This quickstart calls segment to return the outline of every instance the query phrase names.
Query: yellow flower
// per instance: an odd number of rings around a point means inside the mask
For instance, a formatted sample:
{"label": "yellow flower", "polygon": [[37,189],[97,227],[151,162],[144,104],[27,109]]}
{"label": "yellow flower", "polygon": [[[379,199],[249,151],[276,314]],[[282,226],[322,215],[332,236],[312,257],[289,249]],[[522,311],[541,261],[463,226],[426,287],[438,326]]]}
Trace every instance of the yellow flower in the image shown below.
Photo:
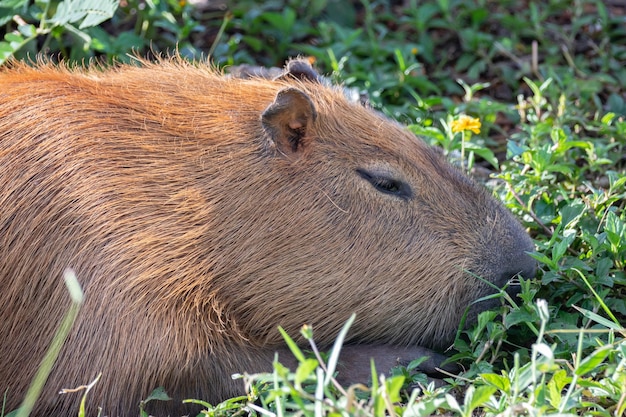
{"label": "yellow flower", "polygon": [[476,134],[480,134],[481,123],[478,118],[473,118],[469,116],[465,115],[461,115],[458,119],[451,122],[451,128],[453,133],[456,133],[469,130]]}

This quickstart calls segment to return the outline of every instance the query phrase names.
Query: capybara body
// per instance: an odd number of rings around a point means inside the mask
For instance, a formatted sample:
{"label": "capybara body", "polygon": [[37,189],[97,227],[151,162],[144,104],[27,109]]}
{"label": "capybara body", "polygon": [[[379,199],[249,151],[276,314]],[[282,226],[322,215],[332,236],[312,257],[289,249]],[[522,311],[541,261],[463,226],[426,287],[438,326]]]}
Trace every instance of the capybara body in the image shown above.
{"label": "capybara body", "polygon": [[[277,80],[227,78],[208,66],[169,60],[153,64],[72,70],[43,63],[33,68],[17,63],[0,70],[0,392],[7,392],[9,410],[18,406],[70,302],[61,276],[68,266],[74,270],[86,294],[84,304],[35,409],[35,415],[75,415],[80,394],[57,395],[60,388],[75,388],[103,375],[88,396],[88,405],[103,407],[103,416],[136,415],[139,401],[160,385],[175,399],[150,405],[155,415],[186,413],[182,399],[195,398],[216,402],[242,392],[243,384],[229,376],[237,372],[270,371],[275,350],[284,351],[279,324],[295,337],[303,323],[313,324],[317,344],[329,345],[351,313],[357,313],[347,343],[356,353],[343,359],[348,380],[359,366],[369,370],[369,355],[386,364],[404,352],[417,353],[420,347],[441,348],[450,345],[466,306],[495,290],[474,275],[501,287],[517,274],[534,275],[531,241],[516,220],[488,194],[406,130],[372,110],[344,99],[340,88],[322,86],[309,66],[294,60]],[[483,306],[479,304],[470,309],[470,320]]]}

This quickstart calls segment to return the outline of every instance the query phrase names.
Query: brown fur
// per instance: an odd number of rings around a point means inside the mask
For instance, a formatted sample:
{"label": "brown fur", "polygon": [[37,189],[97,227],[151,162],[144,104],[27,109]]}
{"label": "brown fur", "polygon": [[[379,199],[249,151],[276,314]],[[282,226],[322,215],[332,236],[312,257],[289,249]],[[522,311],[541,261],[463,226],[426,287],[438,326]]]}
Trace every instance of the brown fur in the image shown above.
{"label": "brown fur", "polygon": [[[164,386],[176,401],[158,404],[154,412],[183,413],[183,398],[198,398],[214,402],[241,392],[241,381],[231,381],[230,373],[271,369],[273,352],[284,347],[276,326],[281,325],[294,337],[303,323],[312,323],[318,344],[329,345],[352,312],[358,315],[349,335],[349,344],[386,364],[409,347],[441,348],[450,345],[464,310],[473,300],[494,291],[464,271],[469,270],[502,287],[515,273],[534,274],[534,263],[524,252],[533,249],[530,240],[512,216],[479,187],[457,171],[436,152],[395,123],[370,110],[347,101],[339,89],[325,87],[300,75],[273,80],[228,78],[203,65],[173,61],[103,70],[70,70],[40,63],[35,69],[17,63],[0,71],[0,389],[8,389],[9,409],[17,407],[70,300],[61,279],[65,267],[73,267],[85,291],[86,301],[48,382],[35,415],[75,414],[78,395],[57,396],[58,390],[88,383],[101,371],[104,376],[89,395],[89,404],[104,407],[104,416],[136,415],[138,402],[158,386]],[[384,174],[409,184],[411,195],[403,198],[378,191],[357,170]]]}

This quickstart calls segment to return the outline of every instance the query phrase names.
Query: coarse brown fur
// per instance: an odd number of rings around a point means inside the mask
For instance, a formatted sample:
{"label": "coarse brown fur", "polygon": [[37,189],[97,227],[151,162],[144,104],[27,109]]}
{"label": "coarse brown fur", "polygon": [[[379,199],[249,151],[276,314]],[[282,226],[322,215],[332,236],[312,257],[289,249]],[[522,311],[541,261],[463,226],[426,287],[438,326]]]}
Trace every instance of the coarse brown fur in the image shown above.
{"label": "coarse brown fur", "polygon": [[[371,110],[347,101],[339,88],[326,87],[300,74],[275,80],[227,78],[205,64],[191,65],[175,59],[152,64],[72,70],[49,64],[13,64],[0,71],[0,392],[7,390],[8,409],[17,407],[70,301],[61,278],[66,267],[73,267],[85,292],[85,303],[35,410],[36,415],[74,415],[79,395],[57,395],[58,389],[87,384],[101,371],[102,377],[87,400],[111,417],[136,414],[138,402],[158,386],[164,386],[175,401],[157,404],[154,413],[184,413],[183,398],[197,398],[215,402],[242,391],[241,382],[229,378],[235,372],[270,370],[274,352],[284,348],[278,324],[295,336],[304,323],[313,324],[317,343],[328,346],[352,312],[357,314],[347,342],[363,354],[384,361],[411,347],[441,348],[450,345],[466,306],[494,290],[471,275],[468,270],[502,287],[516,273],[534,274],[534,263],[525,253],[533,248],[523,229],[499,203],[402,127]],[[380,191],[380,178],[402,186]],[[472,308],[472,317],[483,307]]]}

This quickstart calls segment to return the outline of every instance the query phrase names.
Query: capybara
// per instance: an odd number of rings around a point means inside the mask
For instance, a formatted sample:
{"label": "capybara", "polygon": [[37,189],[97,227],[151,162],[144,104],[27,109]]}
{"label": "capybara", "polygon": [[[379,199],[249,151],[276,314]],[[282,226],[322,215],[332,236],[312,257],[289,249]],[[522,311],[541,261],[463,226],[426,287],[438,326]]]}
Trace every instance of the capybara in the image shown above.
{"label": "capybara", "polygon": [[[294,60],[277,79],[227,77],[207,64],[189,64],[175,58],[137,65],[76,69],[42,62],[32,67],[14,62],[0,72],[0,392],[7,392],[7,409],[17,408],[70,301],[61,276],[68,266],[74,270],[85,292],[85,303],[53,369],[35,411],[36,416],[75,415],[81,394],[58,395],[60,388],[75,388],[103,375],[88,396],[88,404],[113,417],[137,415],[139,402],[155,388],[162,386],[174,400],[149,404],[152,415],[179,415],[190,411],[180,400],[193,397],[214,403],[243,392],[243,382],[231,378],[232,373],[269,371],[276,351],[287,363],[291,358],[276,327],[280,325],[296,338],[303,323],[312,324],[318,345],[329,346],[351,313],[355,313],[338,376],[352,382],[369,369],[369,357],[374,358],[380,370],[433,349],[445,348],[452,342],[466,306],[495,290],[476,275],[501,288],[519,273],[530,278],[535,273],[531,241],[519,223],[492,196],[448,163],[442,155],[399,125],[372,110],[344,98],[341,88],[324,85],[306,62]],[[474,304],[469,311],[470,321],[486,304]]]}

